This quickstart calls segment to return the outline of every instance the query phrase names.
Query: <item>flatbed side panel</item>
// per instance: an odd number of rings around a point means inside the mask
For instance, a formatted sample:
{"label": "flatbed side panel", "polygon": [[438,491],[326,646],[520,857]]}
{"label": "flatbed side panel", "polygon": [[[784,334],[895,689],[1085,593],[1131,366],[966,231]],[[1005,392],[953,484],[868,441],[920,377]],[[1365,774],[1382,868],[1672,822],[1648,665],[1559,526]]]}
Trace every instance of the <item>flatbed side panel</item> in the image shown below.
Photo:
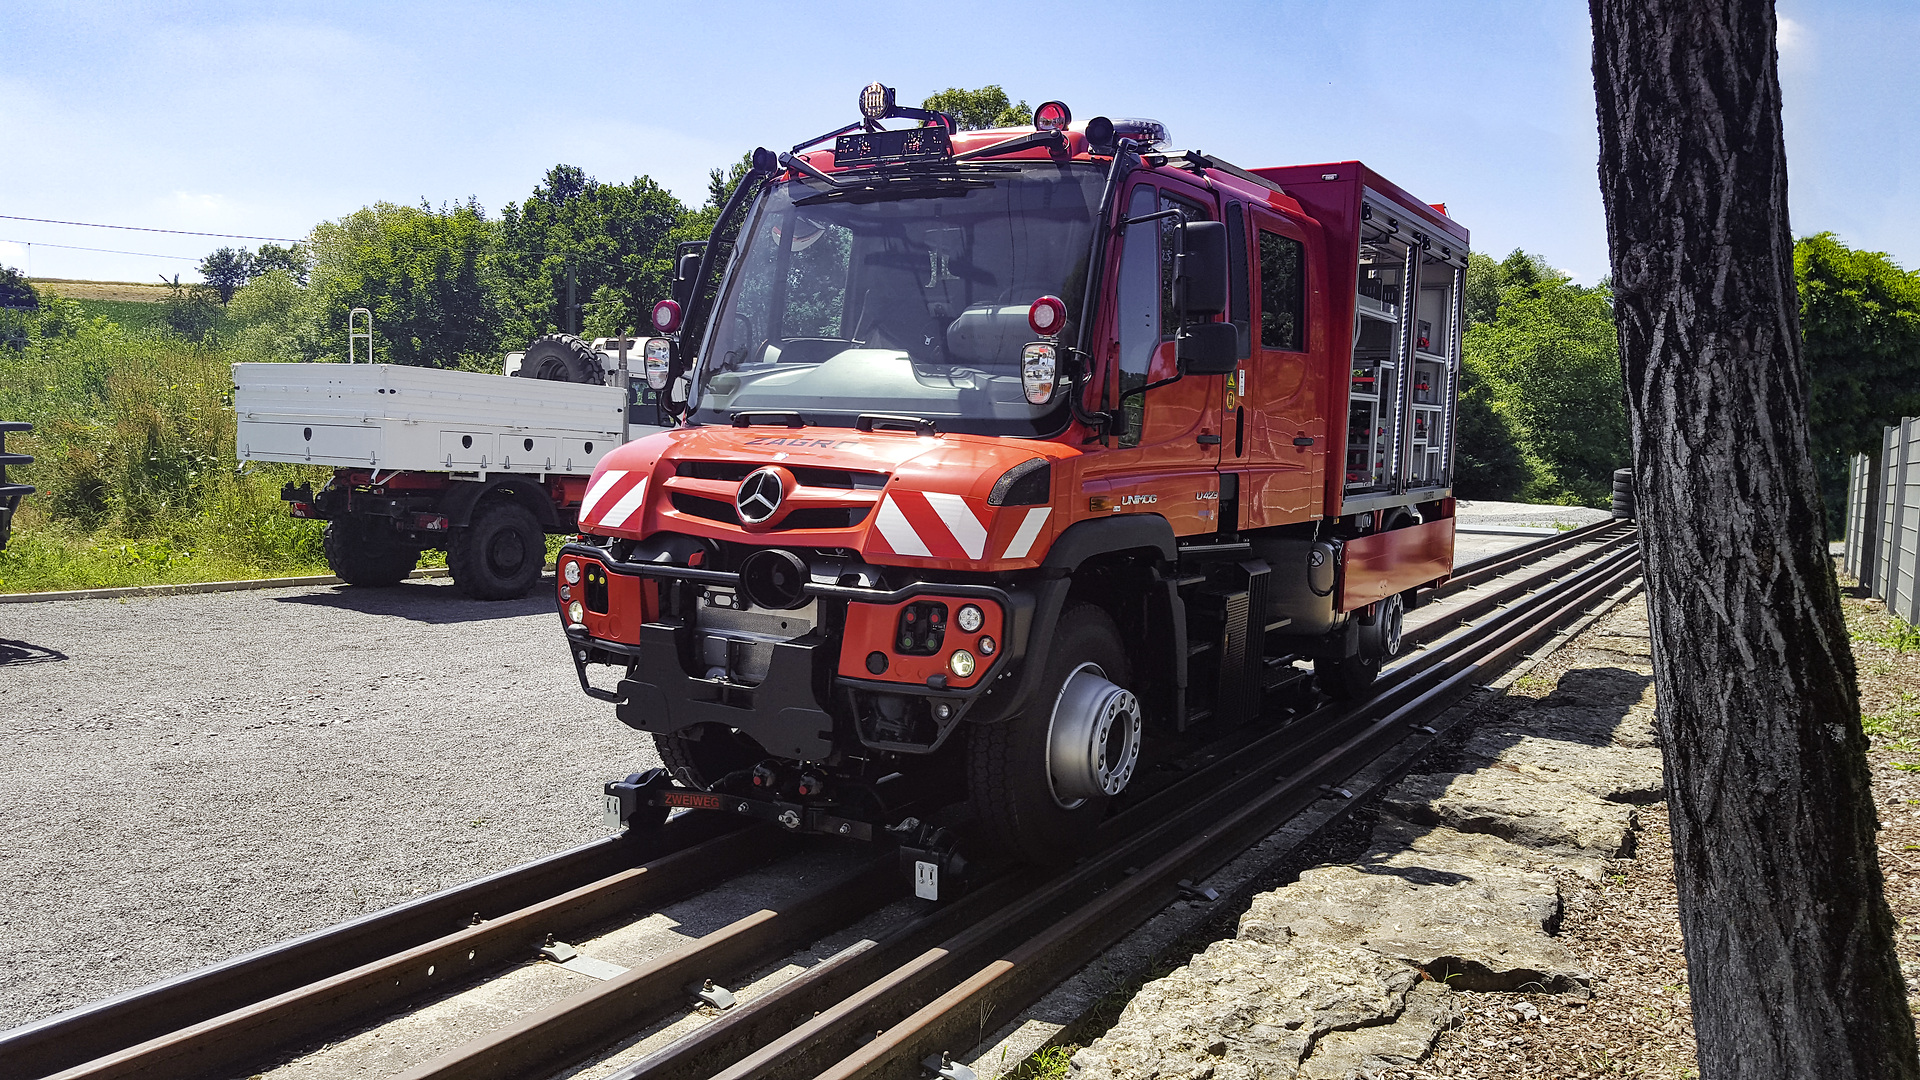
{"label": "flatbed side panel", "polygon": [[1456,521],[1448,517],[1401,529],[1378,533],[1344,543],[1335,608],[1341,611],[1353,610],[1446,576],[1452,569]]}
{"label": "flatbed side panel", "polygon": [[[247,363],[234,365],[237,455],[243,460],[268,460],[393,470],[589,474],[601,458],[620,441],[625,392],[617,388],[393,365]],[[631,434],[637,438],[659,429],[636,425]]]}

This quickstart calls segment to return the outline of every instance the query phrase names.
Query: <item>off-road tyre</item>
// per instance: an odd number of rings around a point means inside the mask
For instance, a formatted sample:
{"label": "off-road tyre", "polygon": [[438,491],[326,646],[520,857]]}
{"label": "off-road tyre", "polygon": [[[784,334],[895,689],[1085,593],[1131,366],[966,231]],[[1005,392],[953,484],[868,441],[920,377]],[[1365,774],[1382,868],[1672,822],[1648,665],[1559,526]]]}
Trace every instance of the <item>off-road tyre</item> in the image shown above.
{"label": "off-road tyre", "polygon": [[351,585],[365,587],[393,586],[404,580],[417,565],[419,552],[357,518],[349,517],[328,521],[323,533],[323,553],[333,574]]}
{"label": "off-road tyre", "polygon": [[590,345],[578,337],[568,334],[553,334],[540,337],[530,343],[515,374],[519,377],[577,383],[604,384],[604,374],[600,361]]}
{"label": "off-road tyre", "polygon": [[466,595],[479,600],[501,600],[523,598],[539,580],[545,559],[545,536],[536,518],[525,506],[513,501],[495,498],[481,501],[468,526],[454,530],[448,545],[448,566],[455,583]]}
{"label": "off-road tyre", "polygon": [[1072,860],[1086,845],[1105,816],[1109,798],[1088,798],[1072,809],[1063,808],[1055,799],[1048,773],[1048,746],[1054,705],[1067,679],[1084,663],[1097,663],[1111,683],[1130,688],[1129,667],[1122,637],[1110,615],[1092,604],[1073,604],[1061,613],[1040,684],[1022,713],[999,723],[970,725],[967,734],[969,802],[980,853],[1003,852],[1038,866]]}
{"label": "off-road tyre", "polygon": [[689,734],[653,734],[654,744],[664,766],[677,781],[705,790],[730,774],[749,769],[769,755],[751,739],[736,730],[717,724],[699,724],[698,739]]}

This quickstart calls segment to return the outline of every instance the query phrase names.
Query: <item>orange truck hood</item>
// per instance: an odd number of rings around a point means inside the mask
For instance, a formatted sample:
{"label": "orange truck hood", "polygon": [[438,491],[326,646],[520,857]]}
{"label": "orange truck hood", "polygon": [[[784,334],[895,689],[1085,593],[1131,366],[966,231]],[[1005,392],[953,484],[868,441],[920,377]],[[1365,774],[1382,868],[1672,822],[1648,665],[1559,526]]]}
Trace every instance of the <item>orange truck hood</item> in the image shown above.
{"label": "orange truck hood", "polygon": [[[852,549],[872,563],[968,570],[1008,570],[1037,566],[1066,517],[1064,491],[1078,451],[1056,443],[955,434],[930,436],[833,428],[730,427],[703,426],[666,431],[622,446],[604,457],[590,481],[578,515],[582,533],[638,539],[666,531],[766,547]],[[1054,465],[1051,502],[1035,506],[990,506],[987,501],[996,483],[1012,468],[1037,458]],[[745,524],[734,502],[745,476],[769,467],[781,481],[779,508],[765,523]]]}

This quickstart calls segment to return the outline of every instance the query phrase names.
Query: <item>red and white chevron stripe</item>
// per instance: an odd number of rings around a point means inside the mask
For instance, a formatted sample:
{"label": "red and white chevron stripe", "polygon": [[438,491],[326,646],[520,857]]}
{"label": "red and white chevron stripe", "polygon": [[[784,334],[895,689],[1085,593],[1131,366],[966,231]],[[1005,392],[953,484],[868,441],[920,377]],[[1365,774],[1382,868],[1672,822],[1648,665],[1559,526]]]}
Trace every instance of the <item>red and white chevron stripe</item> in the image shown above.
{"label": "red and white chevron stripe", "polygon": [[620,470],[608,470],[593,480],[582,502],[578,517],[582,531],[611,530],[621,527],[644,505],[647,484],[645,474]]}
{"label": "red and white chevron stripe", "polygon": [[[980,560],[985,556],[990,523],[963,497],[947,493],[900,491],[886,495],[874,516],[874,529],[888,549],[901,556]],[[1020,559],[1027,556],[1051,508],[1044,507],[1029,508],[1001,558]]]}

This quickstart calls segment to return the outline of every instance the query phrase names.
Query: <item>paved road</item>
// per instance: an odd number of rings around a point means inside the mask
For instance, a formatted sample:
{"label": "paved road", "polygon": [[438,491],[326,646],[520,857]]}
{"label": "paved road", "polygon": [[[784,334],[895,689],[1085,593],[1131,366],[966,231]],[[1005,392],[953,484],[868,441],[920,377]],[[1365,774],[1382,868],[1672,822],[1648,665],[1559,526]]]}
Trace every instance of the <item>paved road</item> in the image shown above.
{"label": "paved road", "polygon": [[535,599],[501,603],[470,602],[445,584],[412,583],[384,591],[326,587],[105,601],[0,605],[0,939],[0,1030],[593,839],[601,833],[599,785],[610,777],[656,763],[650,742],[579,691],[543,587]]}
{"label": "paved road", "polygon": [[[324,587],[104,601],[0,605],[0,939],[0,1030],[563,849],[600,836],[599,786],[608,778],[657,763],[649,742],[579,691],[543,586],[532,600],[502,603],[470,602],[444,583],[415,582],[386,591]],[[1499,525],[1584,524],[1603,512],[1483,503],[1463,507],[1470,520]],[[1527,536],[1462,534],[1461,561],[1526,542]]]}

